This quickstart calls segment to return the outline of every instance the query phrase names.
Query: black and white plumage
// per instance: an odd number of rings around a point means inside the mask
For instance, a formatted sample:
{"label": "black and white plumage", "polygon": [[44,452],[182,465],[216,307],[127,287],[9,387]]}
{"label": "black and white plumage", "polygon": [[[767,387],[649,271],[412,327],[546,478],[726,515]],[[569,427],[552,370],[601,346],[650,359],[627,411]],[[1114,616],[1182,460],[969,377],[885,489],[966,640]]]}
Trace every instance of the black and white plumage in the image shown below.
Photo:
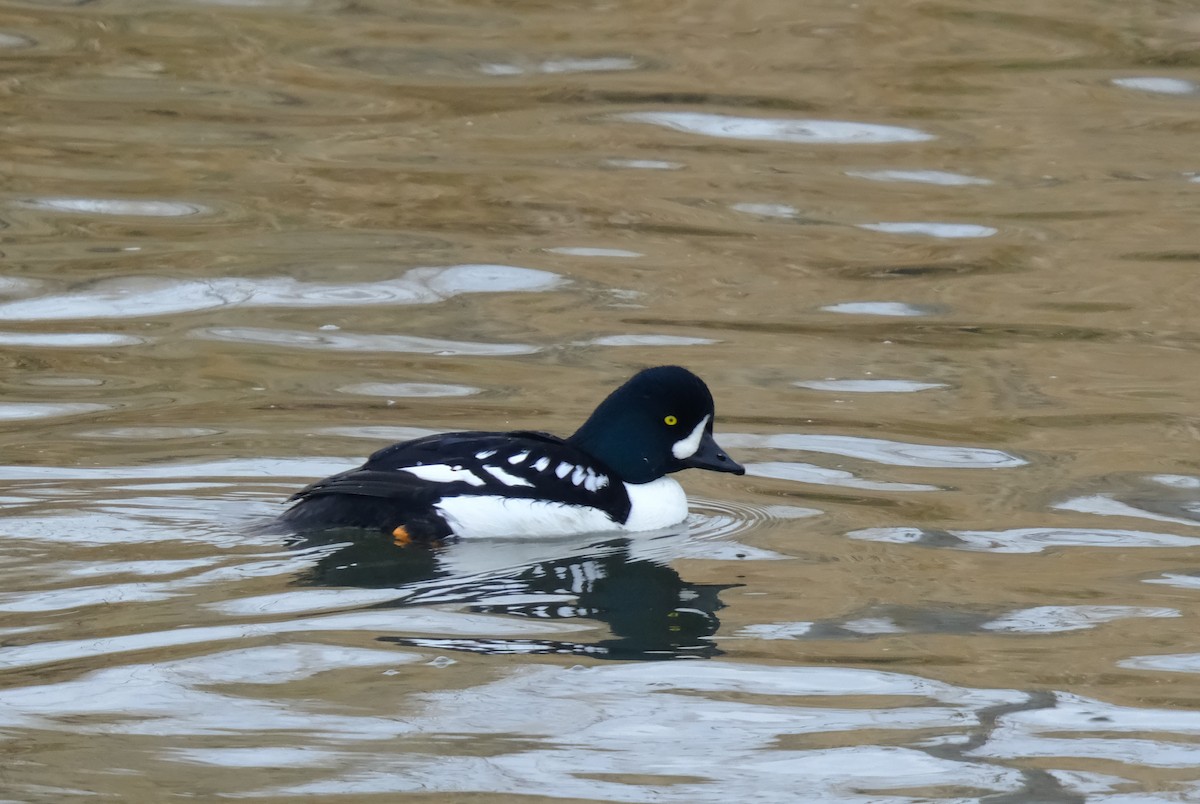
{"label": "black and white plumage", "polygon": [[714,406],[708,387],[690,371],[673,365],[643,370],[611,394],[572,437],[564,439],[542,432],[464,432],[435,435],[389,446],[373,454],[363,466],[314,483],[291,498],[296,504],[279,519],[290,530],[307,531],[337,527],[355,527],[403,532],[412,539],[493,536],[545,536],[592,532],[652,530],[680,523],[688,513],[685,492],[668,474],[690,467],[742,474],[745,470],[720,450],[712,436]]}

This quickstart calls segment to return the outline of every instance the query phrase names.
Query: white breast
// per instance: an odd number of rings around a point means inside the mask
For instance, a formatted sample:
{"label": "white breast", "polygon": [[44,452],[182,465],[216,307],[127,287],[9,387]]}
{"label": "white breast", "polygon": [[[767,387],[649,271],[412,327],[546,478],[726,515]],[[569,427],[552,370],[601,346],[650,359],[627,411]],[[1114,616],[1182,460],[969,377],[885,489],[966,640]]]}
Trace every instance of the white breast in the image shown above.
{"label": "white breast", "polygon": [[675,525],[685,520],[688,512],[686,495],[680,484],[667,476],[651,482],[642,484],[634,484],[624,483],[631,502],[631,512],[622,530],[633,531],[655,530]]}

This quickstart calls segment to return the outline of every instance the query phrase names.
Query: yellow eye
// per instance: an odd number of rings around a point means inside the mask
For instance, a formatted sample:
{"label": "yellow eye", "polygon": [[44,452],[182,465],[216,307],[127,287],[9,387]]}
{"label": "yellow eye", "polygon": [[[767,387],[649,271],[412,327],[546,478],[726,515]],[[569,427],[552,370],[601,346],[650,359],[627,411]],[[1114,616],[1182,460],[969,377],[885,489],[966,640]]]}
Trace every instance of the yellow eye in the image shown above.
{"label": "yellow eye", "polygon": [[674,415],[667,415],[664,419],[664,421],[667,425],[672,426],[676,425],[678,420]]}

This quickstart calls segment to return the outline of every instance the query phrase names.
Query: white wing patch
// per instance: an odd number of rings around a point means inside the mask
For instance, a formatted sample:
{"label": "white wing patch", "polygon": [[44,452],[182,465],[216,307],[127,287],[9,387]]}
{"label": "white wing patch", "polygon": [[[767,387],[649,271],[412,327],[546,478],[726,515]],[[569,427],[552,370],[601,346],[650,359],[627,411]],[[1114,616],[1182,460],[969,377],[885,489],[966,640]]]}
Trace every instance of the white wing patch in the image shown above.
{"label": "white wing patch", "polygon": [[533,467],[536,471],[541,472],[545,471],[549,466],[550,462],[550,458],[546,457],[541,457],[533,465]]}
{"label": "white wing patch", "polygon": [[558,478],[563,479],[575,468],[573,464],[564,462],[560,462],[556,468],[555,473]]}
{"label": "white wing patch", "polygon": [[489,457],[495,454],[496,450],[485,450],[475,454],[475,458],[479,460],[484,460]]}
{"label": "white wing patch", "polygon": [[507,459],[509,463],[515,465],[521,463],[528,457],[529,453],[528,451],[524,451],[512,456]]}
{"label": "white wing patch", "polygon": [[681,460],[688,458],[695,454],[698,449],[710,415],[705,415],[697,424],[690,434],[686,437],[674,443],[672,447],[672,453],[676,459]]}
{"label": "white wing patch", "polygon": [[510,487],[519,486],[533,487],[534,484],[525,479],[510,473],[500,467],[484,465],[483,469],[502,483]]}
{"label": "white wing patch", "polygon": [[608,485],[609,481],[608,477],[602,474],[598,474],[592,467],[584,467],[580,466],[574,468],[570,478],[573,485],[579,486],[582,485],[588,492],[596,492],[604,488]]}
{"label": "white wing patch", "polygon": [[407,472],[419,478],[433,482],[449,483],[461,481],[473,486],[484,486],[484,481],[469,470],[459,466],[452,466],[444,464],[419,465],[418,466],[400,467],[396,470]]}

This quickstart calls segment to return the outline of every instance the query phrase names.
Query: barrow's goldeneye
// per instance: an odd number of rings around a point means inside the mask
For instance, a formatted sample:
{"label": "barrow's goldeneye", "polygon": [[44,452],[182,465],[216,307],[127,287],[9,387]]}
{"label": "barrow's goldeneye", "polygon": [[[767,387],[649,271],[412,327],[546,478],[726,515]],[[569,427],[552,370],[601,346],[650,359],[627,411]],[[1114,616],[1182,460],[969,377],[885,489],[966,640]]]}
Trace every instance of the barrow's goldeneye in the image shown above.
{"label": "barrow's goldeneye", "polygon": [[687,499],[680,485],[666,475],[689,467],[744,475],[744,468],[726,455],[712,437],[714,406],[710,390],[696,374],[677,366],[661,366],[641,371],[607,397],[573,436],[566,439],[535,431],[443,433],[392,445],[373,454],[362,466],[316,482],[289,499],[296,504],[279,518],[281,526],[303,532],[339,527],[378,529],[393,535],[398,544],[451,537],[565,535],[588,532],[653,530],[677,524],[687,518]]}

